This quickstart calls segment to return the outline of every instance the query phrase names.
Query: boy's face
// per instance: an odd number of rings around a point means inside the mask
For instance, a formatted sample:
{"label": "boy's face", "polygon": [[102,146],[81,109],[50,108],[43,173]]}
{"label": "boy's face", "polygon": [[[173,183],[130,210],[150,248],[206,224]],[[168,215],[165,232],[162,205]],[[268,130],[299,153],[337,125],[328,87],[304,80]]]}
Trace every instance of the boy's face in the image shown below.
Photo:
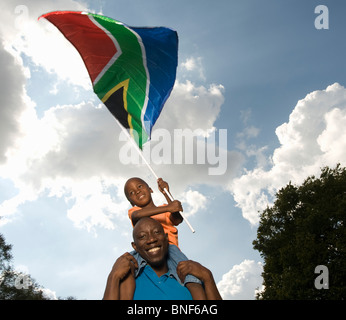
{"label": "boy's face", "polygon": [[130,204],[135,205],[139,207],[143,207],[147,206],[151,201],[152,203],[152,196],[151,198],[152,189],[148,186],[146,182],[139,178],[132,178],[127,181],[125,185],[125,192],[127,199],[132,203]]}

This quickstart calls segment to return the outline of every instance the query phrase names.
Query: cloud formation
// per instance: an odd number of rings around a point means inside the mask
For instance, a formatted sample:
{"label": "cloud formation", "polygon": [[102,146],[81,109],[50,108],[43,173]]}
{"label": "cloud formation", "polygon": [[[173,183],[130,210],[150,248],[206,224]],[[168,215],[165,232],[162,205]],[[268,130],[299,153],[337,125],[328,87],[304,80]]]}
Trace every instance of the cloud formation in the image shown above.
{"label": "cloud formation", "polygon": [[[290,182],[298,184],[303,182],[310,175],[318,175],[322,166],[334,166],[338,163],[346,166],[346,89],[336,82],[323,90],[318,90],[310,93],[298,102],[289,117],[289,121],[276,128],[276,134],[281,146],[274,150],[273,155],[263,160],[263,152],[259,153],[262,159],[254,169],[246,172],[231,182],[229,189],[233,195],[238,207],[242,209],[243,216],[253,225],[257,224],[259,220],[259,212],[263,211],[267,205],[271,205],[276,192]],[[264,164],[271,164],[271,168],[266,170]]]}
{"label": "cloud formation", "polygon": [[[44,19],[37,21],[38,17],[45,13],[60,10],[74,10],[79,11],[88,10],[87,6],[81,3],[71,0],[49,1],[39,0],[33,1],[25,0],[18,3],[13,3],[13,1],[2,1],[1,6],[2,16],[1,25],[2,41],[5,48],[15,56],[19,57],[23,54],[31,59],[34,65],[41,67],[49,73],[53,73],[58,75],[59,80],[66,81],[71,84],[82,86],[89,89],[91,88],[89,78],[82,61],[78,53],[75,49],[62,35],[54,26]],[[59,59],[56,59],[56,52],[59,52]]]}
{"label": "cloud formation", "polygon": [[256,294],[258,290],[262,290],[262,280],[261,274],[263,271],[263,267],[261,262],[255,262],[254,260],[250,260],[246,259],[238,265],[233,266],[230,271],[223,275],[221,280],[217,284],[217,286],[223,299],[232,300],[251,300],[255,299]]}
{"label": "cloud formation", "polygon": [[15,145],[17,137],[21,135],[21,131],[20,124],[18,119],[25,110],[30,107],[25,103],[29,101],[26,98],[24,84],[25,86],[25,72],[19,61],[4,49],[0,47],[0,67],[2,71],[2,77],[7,80],[2,82],[0,89],[0,117],[1,121],[0,132],[0,164],[6,161],[8,149]]}
{"label": "cloud formation", "polygon": [[[120,131],[106,107],[92,101],[83,101],[74,105],[58,105],[44,106],[46,110],[42,116],[38,116],[35,103],[27,94],[25,88],[26,77],[30,77],[26,64],[21,57],[25,55],[32,65],[41,67],[46,72],[56,74],[58,79],[75,85],[74,90],[79,86],[86,87],[84,80],[85,69],[78,54],[56,30],[42,20],[37,22],[37,17],[44,12],[58,9],[63,6],[76,10],[86,9],[75,1],[59,1],[59,6],[54,8],[51,2],[37,2],[33,5],[15,7],[11,12],[9,2],[2,4],[7,7],[5,21],[9,22],[2,31],[4,49],[0,53],[0,63],[8,80],[8,87],[2,87],[6,92],[2,97],[4,106],[1,110],[1,128],[4,132],[0,139],[0,176],[11,181],[18,193],[0,204],[0,214],[6,218],[0,221],[5,224],[17,210],[19,206],[29,201],[34,201],[43,195],[51,197],[63,197],[69,206],[67,214],[76,226],[91,230],[96,226],[113,229],[116,219],[121,219],[128,206],[122,194],[123,184],[126,178],[133,175],[148,176],[148,170],[142,165],[129,164],[125,165],[119,160],[119,153],[125,143],[119,140]],[[216,131],[214,125],[224,101],[222,85],[197,86],[188,80],[183,83],[177,81],[174,89],[156,126],[158,128],[164,128],[173,136],[174,129],[200,129],[202,138]],[[189,213],[193,214],[207,203],[205,196],[186,187],[190,185],[205,183],[208,174],[209,164],[199,165],[182,163],[156,166],[157,172],[168,180],[176,197],[182,197]],[[231,163],[223,180],[234,175],[242,159],[241,154],[220,148],[213,142],[216,149],[226,156],[227,163]],[[59,64],[66,62],[65,55],[74,67],[66,69]],[[53,53],[59,46],[59,60]],[[219,184],[215,177],[210,183]],[[159,195],[153,195],[158,199]]]}

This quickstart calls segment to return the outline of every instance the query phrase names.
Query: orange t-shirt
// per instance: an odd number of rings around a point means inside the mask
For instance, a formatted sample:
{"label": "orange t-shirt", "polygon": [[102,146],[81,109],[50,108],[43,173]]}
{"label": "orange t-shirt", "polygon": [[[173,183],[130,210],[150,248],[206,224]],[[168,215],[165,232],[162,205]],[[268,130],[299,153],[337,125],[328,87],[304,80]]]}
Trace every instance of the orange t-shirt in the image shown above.
{"label": "orange t-shirt", "polygon": [[[173,224],[170,219],[170,212],[166,212],[152,216],[150,217],[154,219],[161,223],[166,234],[167,232],[168,236],[168,239],[169,243],[177,246],[178,248],[178,231],[176,227]],[[128,215],[131,221],[131,222],[133,226],[132,219],[132,214],[133,212],[141,209],[140,207],[135,206],[131,208],[130,208],[128,212]]]}

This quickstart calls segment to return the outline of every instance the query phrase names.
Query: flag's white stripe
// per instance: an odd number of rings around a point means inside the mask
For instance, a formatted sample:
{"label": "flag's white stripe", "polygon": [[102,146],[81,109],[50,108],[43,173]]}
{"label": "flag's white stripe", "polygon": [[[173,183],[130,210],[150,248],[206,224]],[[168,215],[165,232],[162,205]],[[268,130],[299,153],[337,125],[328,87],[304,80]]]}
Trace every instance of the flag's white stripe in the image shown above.
{"label": "flag's white stripe", "polygon": [[118,58],[122,53],[121,49],[119,44],[112,34],[95,20],[93,16],[88,14],[89,19],[99,28],[101,29],[107,34],[114,44],[117,50],[117,51],[98,75],[94,81],[93,83],[94,87],[97,83],[110,67]]}
{"label": "flag's white stripe", "polygon": [[150,132],[147,132],[145,124],[144,116],[147,108],[149,97],[150,76],[147,66],[147,61],[145,48],[143,42],[141,38],[136,32],[125,25],[123,26],[126,28],[130,31],[136,36],[142,51],[143,64],[146,74],[147,78],[146,85],[145,99],[143,107],[141,113],[142,130],[144,129],[146,132],[149,139]]}

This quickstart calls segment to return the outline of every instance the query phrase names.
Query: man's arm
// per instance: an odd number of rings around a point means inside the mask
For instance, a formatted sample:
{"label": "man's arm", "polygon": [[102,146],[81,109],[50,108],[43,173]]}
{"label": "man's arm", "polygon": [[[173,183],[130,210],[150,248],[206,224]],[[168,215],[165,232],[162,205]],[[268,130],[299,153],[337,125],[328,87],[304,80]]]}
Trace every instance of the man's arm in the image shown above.
{"label": "man's arm", "polygon": [[211,271],[200,264],[196,262],[191,260],[186,260],[188,261],[183,261],[179,263],[177,267],[177,271],[178,275],[182,281],[184,280],[186,275],[189,274],[193,275],[203,281],[207,300],[223,300],[218,290]]}
{"label": "man's arm", "polygon": [[110,273],[108,277],[104,295],[103,300],[120,300],[120,285],[123,280],[129,276],[134,276],[130,273],[134,271],[134,268],[139,268],[136,259],[129,253],[125,253],[116,260]]}

